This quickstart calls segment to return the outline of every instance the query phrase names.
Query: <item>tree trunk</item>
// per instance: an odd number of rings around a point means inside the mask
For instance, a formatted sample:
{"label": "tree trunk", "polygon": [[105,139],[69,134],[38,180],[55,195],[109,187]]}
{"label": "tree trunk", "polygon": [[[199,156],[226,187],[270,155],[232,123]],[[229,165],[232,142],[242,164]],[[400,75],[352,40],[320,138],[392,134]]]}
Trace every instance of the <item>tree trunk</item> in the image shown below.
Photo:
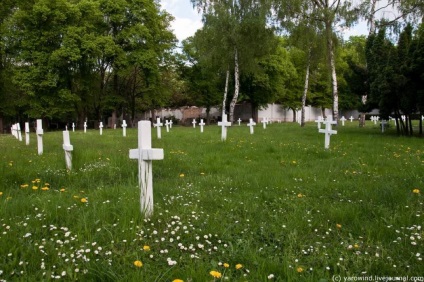
{"label": "tree trunk", "polygon": [[331,72],[332,93],[333,95],[333,120],[335,120],[338,124],[338,92],[337,77],[335,61],[334,49],[333,38],[332,22],[328,19],[325,23],[327,40],[327,51],[329,63],[329,65]]}
{"label": "tree trunk", "polygon": [[236,103],[238,98],[239,92],[239,73],[238,56],[237,49],[235,46],[235,54],[234,59],[235,63],[234,68],[235,84],[234,95],[230,104],[229,119],[230,123],[234,121],[234,111]]}
{"label": "tree trunk", "polygon": [[227,69],[226,76],[225,87],[224,91],[224,95],[222,107],[222,117],[224,116],[226,108],[226,103],[228,90],[229,76],[230,72],[229,70],[229,66]]}
{"label": "tree trunk", "polygon": [[310,71],[311,53],[311,48],[309,48],[306,71],[305,77],[304,90],[302,98],[301,118],[301,127],[304,127],[305,123],[305,113],[306,99],[309,86],[309,77]]}

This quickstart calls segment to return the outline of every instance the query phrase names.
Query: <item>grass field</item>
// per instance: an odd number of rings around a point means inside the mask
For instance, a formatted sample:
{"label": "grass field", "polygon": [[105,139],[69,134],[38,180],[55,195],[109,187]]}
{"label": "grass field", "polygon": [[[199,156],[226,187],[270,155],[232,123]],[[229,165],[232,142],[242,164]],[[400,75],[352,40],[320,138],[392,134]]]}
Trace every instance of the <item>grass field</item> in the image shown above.
{"label": "grass field", "polygon": [[347,122],[345,127],[339,126],[337,135],[332,136],[329,150],[324,150],[324,134],[318,134],[316,123],[308,123],[304,129],[293,123],[271,124],[265,130],[259,125],[251,136],[246,125],[230,127],[227,142],[221,142],[219,126],[206,126],[204,133],[190,127],[175,127],[168,133],[162,130],[162,139],[158,140],[153,129],[153,148],[164,148],[165,159],[153,162],[154,215],[146,220],[140,212],[137,161],[129,159],[129,150],[137,147],[136,129],[127,129],[127,137],[122,137],[122,130],[104,130],[102,137],[96,130],[70,132],[73,147],[73,172],[66,171],[61,132],[45,132],[44,137],[44,154],[38,157],[35,133],[31,133],[31,143],[27,146],[10,135],[0,135],[0,281],[47,281],[59,279],[69,281],[216,281],[341,281],[357,277],[382,276],[401,277],[422,276],[424,272],[423,211],[423,138],[396,137],[393,128],[382,134],[378,126],[369,124],[364,128],[358,128],[356,123]]}

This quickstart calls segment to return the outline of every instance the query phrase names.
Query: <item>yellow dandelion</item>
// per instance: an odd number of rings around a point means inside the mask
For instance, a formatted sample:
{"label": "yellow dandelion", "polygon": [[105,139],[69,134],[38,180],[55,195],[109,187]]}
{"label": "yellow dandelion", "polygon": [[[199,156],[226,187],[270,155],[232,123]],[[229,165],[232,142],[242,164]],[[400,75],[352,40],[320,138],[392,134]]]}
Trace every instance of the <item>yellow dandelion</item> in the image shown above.
{"label": "yellow dandelion", "polygon": [[292,164],[296,164],[298,163],[294,160],[293,159]]}
{"label": "yellow dandelion", "polygon": [[45,183],[44,186],[50,186],[50,184],[49,183]]}
{"label": "yellow dandelion", "polygon": [[38,179],[38,178],[34,180],[36,183],[40,183],[41,181],[41,179]]}
{"label": "yellow dandelion", "polygon": [[3,194],[3,192],[0,192],[0,196],[4,195]]}
{"label": "yellow dandelion", "polygon": [[61,192],[65,192],[65,188],[61,188],[60,191]]}
{"label": "yellow dandelion", "polygon": [[45,186],[46,187],[42,187],[41,190],[44,191],[48,191],[49,189],[49,188]]}
{"label": "yellow dandelion", "polygon": [[143,263],[141,261],[137,260],[135,261],[133,262],[135,263],[133,263],[135,267],[138,267],[139,268],[143,266]]}
{"label": "yellow dandelion", "polygon": [[30,185],[26,184],[23,184],[19,186],[22,188],[26,188]]}
{"label": "yellow dandelion", "polygon": [[9,162],[9,166],[13,166],[13,162]]}
{"label": "yellow dandelion", "polygon": [[199,173],[202,175],[205,175],[205,173],[203,172]]}
{"label": "yellow dandelion", "polygon": [[336,224],[336,227],[339,229],[343,228],[342,227],[342,225],[340,224]]}
{"label": "yellow dandelion", "polygon": [[420,190],[418,189],[413,189],[412,193],[413,192],[415,194],[420,194]]}
{"label": "yellow dandelion", "polygon": [[144,251],[150,251],[150,247],[148,245],[144,245],[143,248]]}
{"label": "yellow dandelion", "polygon": [[296,196],[299,198],[305,197],[304,196],[304,195],[300,193]]}
{"label": "yellow dandelion", "polygon": [[241,264],[236,264],[235,268],[238,270],[239,269],[243,268],[243,265]]}
{"label": "yellow dandelion", "polygon": [[75,199],[79,199],[79,196],[75,195],[72,197]]}
{"label": "yellow dandelion", "polygon": [[297,267],[296,271],[299,273],[301,273],[305,270],[301,267]]}
{"label": "yellow dandelion", "polygon": [[34,190],[37,190],[38,188],[38,186],[32,186],[33,191]]}
{"label": "yellow dandelion", "polygon": [[357,248],[355,249],[359,248],[359,245],[358,244],[354,244],[354,248]]}
{"label": "yellow dandelion", "polygon": [[228,263],[224,263],[223,265],[226,269],[227,267],[228,269],[229,265]]}
{"label": "yellow dandelion", "polygon": [[181,176],[181,178],[185,176],[182,172],[179,176],[180,178]]}
{"label": "yellow dandelion", "polygon": [[86,203],[89,201],[85,198],[81,198],[80,202],[81,200],[81,203]]}
{"label": "yellow dandelion", "polygon": [[185,282],[183,280],[179,279],[175,279],[171,282]]}
{"label": "yellow dandelion", "polygon": [[222,274],[220,272],[213,270],[211,272],[210,270],[210,275],[214,277],[215,278],[221,278],[222,276]]}

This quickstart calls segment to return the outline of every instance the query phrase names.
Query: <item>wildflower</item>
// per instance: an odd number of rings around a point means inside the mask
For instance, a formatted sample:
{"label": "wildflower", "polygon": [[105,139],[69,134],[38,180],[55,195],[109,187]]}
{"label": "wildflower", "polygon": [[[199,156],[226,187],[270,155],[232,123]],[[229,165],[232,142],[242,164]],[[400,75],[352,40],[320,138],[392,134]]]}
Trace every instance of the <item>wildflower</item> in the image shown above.
{"label": "wildflower", "polygon": [[297,267],[296,271],[299,273],[301,273],[305,270],[301,267]]}
{"label": "wildflower", "polygon": [[180,178],[181,176],[181,178],[185,176],[182,172],[179,176]]}
{"label": "wildflower", "polygon": [[210,275],[214,277],[215,278],[221,278],[222,276],[223,275],[219,272],[214,270],[212,271],[210,271]]}
{"label": "wildflower", "polygon": [[359,248],[359,245],[358,244],[354,244],[354,248]]}
{"label": "wildflower", "polygon": [[81,200],[81,203],[86,203],[89,201],[85,198],[81,198],[80,202]]}
{"label": "wildflower", "polygon": [[415,194],[419,194],[420,192],[420,190],[418,189],[413,189],[412,193],[413,192]]}
{"label": "wildflower", "polygon": [[171,282],[185,282],[183,280],[179,279],[175,279]]}
{"label": "wildflower", "polygon": [[0,192],[0,196],[4,195],[3,194],[3,192]]}
{"label": "wildflower", "polygon": [[274,274],[271,274],[266,277],[270,280],[273,279],[274,279],[275,275],[274,277]]}
{"label": "wildflower", "polygon": [[61,192],[65,192],[65,188],[61,188],[60,191]]}
{"label": "wildflower", "polygon": [[342,228],[342,225],[340,224],[336,224],[336,227],[340,229]]}
{"label": "wildflower", "polygon": [[50,189],[46,186],[44,187],[42,187],[41,190],[43,191],[47,191]]}
{"label": "wildflower", "polygon": [[23,184],[19,186],[22,188],[26,188],[30,185],[26,184]]}
{"label": "wildflower", "polygon": [[297,162],[294,160],[293,159],[292,164],[296,164]]}
{"label": "wildflower", "polygon": [[143,248],[144,251],[150,251],[150,247],[146,245],[144,245]]}
{"label": "wildflower", "polygon": [[135,263],[133,263],[135,267],[138,267],[139,268],[143,266],[143,263],[141,261],[137,260],[135,261],[133,262]]}
{"label": "wildflower", "polygon": [[34,186],[36,185],[32,186],[33,191],[34,190],[37,190],[38,188],[38,186]]}
{"label": "wildflower", "polygon": [[300,193],[296,196],[299,198],[305,197],[304,196],[304,195]]}
{"label": "wildflower", "polygon": [[237,270],[243,268],[243,265],[241,264],[237,264],[235,267]]}
{"label": "wildflower", "polygon": [[228,269],[229,265],[228,263],[224,263],[223,265],[226,269],[227,267]]}
{"label": "wildflower", "polygon": [[202,175],[205,175],[205,173],[203,172],[199,173]]}

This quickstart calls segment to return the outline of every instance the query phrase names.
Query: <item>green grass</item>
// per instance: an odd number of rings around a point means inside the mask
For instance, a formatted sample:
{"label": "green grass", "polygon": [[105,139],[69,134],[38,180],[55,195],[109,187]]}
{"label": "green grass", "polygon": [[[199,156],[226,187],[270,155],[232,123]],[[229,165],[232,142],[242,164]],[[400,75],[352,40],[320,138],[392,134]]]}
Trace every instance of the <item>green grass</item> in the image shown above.
{"label": "green grass", "polygon": [[[366,128],[358,128],[356,123],[347,122],[345,127],[339,126],[337,135],[332,136],[329,150],[324,150],[324,134],[318,134],[316,124],[310,122],[304,129],[293,123],[272,124],[265,130],[259,125],[251,136],[246,125],[230,127],[227,142],[220,142],[220,127],[207,126],[204,133],[190,127],[174,127],[168,134],[163,130],[159,141],[153,128],[153,148],[164,148],[165,159],[153,162],[154,200],[154,215],[146,220],[140,212],[137,161],[129,159],[128,151],[137,146],[136,129],[129,129],[125,139],[121,130],[104,130],[102,137],[97,131],[70,132],[73,147],[73,172],[66,172],[61,132],[44,133],[44,154],[38,157],[35,133],[31,135],[31,144],[27,146],[10,135],[0,135],[0,278],[9,281],[48,281],[58,279],[88,281],[172,281],[177,278],[186,281],[213,281],[210,271],[217,270],[223,275],[215,281],[331,281],[334,276],[422,276],[424,250],[423,239],[423,201],[421,193],[413,193],[414,188],[423,191],[423,139],[398,137],[392,129],[382,134],[377,126],[368,124]],[[133,263],[139,259],[144,265],[138,269]]]}

